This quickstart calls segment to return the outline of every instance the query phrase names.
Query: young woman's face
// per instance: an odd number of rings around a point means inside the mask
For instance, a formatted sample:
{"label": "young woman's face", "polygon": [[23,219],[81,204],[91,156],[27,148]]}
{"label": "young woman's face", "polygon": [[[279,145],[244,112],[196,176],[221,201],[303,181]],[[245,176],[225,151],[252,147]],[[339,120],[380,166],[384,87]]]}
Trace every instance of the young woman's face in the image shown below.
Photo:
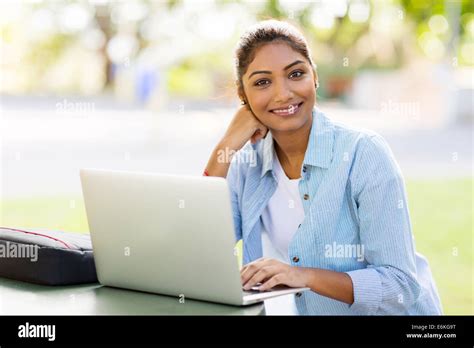
{"label": "young woman's face", "polygon": [[310,64],[305,57],[285,43],[271,43],[259,48],[242,79],[246,99],[256,117],[271,130],[282,131],[290,131],[299,129],[310,119],[316,96],[315,85],[317,79]]}

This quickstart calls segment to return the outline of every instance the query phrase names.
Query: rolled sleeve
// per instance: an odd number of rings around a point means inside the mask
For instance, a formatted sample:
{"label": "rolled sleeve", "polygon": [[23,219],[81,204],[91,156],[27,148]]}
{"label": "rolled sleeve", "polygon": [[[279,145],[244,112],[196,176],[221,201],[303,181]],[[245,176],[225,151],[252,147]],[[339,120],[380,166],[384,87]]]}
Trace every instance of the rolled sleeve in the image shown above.
{"label": "rolled sleeve", "polygon": [[382,285],[380,276],[376,270],[368,268],[347,272],[346,273],[352,278],[354,301],[350,308],[355,314],[368,315],[374,315],[378,310],[382,302]]}

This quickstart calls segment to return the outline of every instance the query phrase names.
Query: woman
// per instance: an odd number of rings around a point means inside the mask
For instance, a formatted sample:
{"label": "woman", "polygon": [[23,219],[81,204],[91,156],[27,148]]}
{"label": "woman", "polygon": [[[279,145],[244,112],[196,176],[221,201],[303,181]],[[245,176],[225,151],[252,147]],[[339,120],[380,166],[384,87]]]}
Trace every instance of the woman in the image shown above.
{"label": "woman", "polygon": [[[305,39],[296,28],[284,22],[270,20],[259,23],[242,36],[236,51],[236,69],[238,92],[243,104],[235,115],[224,136],[215,149],[205,170],[205,175],[226,177],[231,191],[236,238],[243,241],[243,267],[240,273],[245,290],[257,285],[262,292],[278,285],[308,287],[312,290],[294,296],[298,312],[302,314],[388,314],[441,314],[441,305],[427,261],[414,250],[403,178],[391,151],[382,137],[370,131],[356,130],[332,121],[315,106],[318,77]],[[222,160],[223,153],[235,153],[232,159]],[[262,247],[262,240],[267,240],[269,245]]]}

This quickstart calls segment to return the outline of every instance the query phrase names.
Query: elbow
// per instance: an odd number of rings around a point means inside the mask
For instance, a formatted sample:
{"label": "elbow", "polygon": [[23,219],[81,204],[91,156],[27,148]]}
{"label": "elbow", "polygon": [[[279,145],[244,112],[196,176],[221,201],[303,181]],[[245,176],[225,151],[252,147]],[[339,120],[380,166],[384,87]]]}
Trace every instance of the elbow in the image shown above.
{"label": "elbow", "polygon": [[421,293],[421,287],[415,275],[392,268],[388,272],[392,275],[387,277],[387,283],[384,285],[392,290],[385,292],[392,298],[386,298],[387,304],[392,303],[392,306],[387,307],[392,309],[386,314],[407,314],[410,307],[412,307],[417,301]]}
{"label": "elbow", "polygon": [[416,277],[404,273],[404,287],[406,295],[405,307],[407,308],[412,306],[418,299],[420,295],[421,291],[421,287]]}
{"label": "elbow", "polygon": [[389,266],[383,266],[379,267],[371,267],[354,271],[347,272],[353,281],[354,301],[349,307],[354,314],[361,315],[404,315],[408,314],[409,309],[419,298],[421,291],[421,287],[416,277],[416,274],[405,272],[397,268]]}

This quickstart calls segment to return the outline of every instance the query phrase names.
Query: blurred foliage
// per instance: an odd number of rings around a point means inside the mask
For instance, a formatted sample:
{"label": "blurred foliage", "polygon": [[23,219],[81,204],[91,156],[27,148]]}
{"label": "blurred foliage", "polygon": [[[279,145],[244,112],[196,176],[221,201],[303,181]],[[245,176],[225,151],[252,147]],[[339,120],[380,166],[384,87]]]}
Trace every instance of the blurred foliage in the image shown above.
{"label": "blurred foliage", "polygon": [[[457,0],[437,1],[427,0],[411,1],[407,0],[375,1],[348,1],[344,15],[334,17],[334,25],[322,26],[314,21],[322,6],[332,6],[332,1],[295,2],[274,0],[258,1],[240,1],[216,0],[214,12],[217,19],[220,11],[237,4],[244,12],[236,15],[253,21],[271,18],[287,20],[300,26],[314,50],[313,54],[319,66],[322,80],[349,80],[359,69],[390,69],[399,68],[412,58],[411,50],[416,49],[419,55],[426,55],[429,59],[449,62],[454,56],[458,65],[474,66],[474,2],[470,0]],[[233,48],[244,28],[237,25],[234,29],[234,34],[224,42],[219,43],[220,48],[203,40],[199,50],[190,52],[188,56],[176,58],[172,67],[168,67],[166,90],[172,94],[200,97],[216,95],[221,86],[212,84],[223,79],[232,80],[232,58]],[[146,6],[146,14],[142,17],[117,21],[117,9],[123,2],[91,3],[75,0],[63,1],[47,1],[28,5],[30,10],[47,9],[53,12],[57,20],[65,6],[79,3],[94,15],[90,27],[99,28],[103,33],[108,44],[117,34],[129,33],[137,39],[139,50],[128,58],[132,64],[137,63],[143,51],[148,48],[159,47],[169,39],[156,37],[150,38],[143,35],[142,29],[144,25],[150,25],[150,18],[164,11],[169,13],[170,18],[174,18],[176,9],[195,7],[188,22],[193,20],[191,16],[201,16],[199,3],[180,0],[171,0],[156,2],[151,0],[134,2]],[[83,30],[75,33],[55,32],[42,40],[31,42],[21,64],[10,69],[24,70],[31,80],[31,89],[40,88],[43,75],[60,60],[61,56],[71,47],[81,45]],[[381,20],[376,17],[389,9],[393,17],[398,14],[403,21],[399,29],[377,32]],[[367,20],[354,21],[349,10],[356,3],[370,3],[370,11]],[[19,24],[11,23],[0,27],[0,38],[14,46],[17,33],[10,27]],[[105,47],[97,52],[105,60],[106,84],[116,83],[110,75],[111,60]],[[438,22],[450,24],[447,29],[436,32],[430,22],[434,15],[442,15],[437,17]],[[377,47],[380,41],[393,48],[388,56],[382,57],[384,48]],[[350,69],[341,64],[344,57],[351,57]],[[201,58],[210,59],[210,64],[203,64]],[[181,49],[177,41],[175,49]],[[326,91],[322,88],[320,93],[325,95]],[[30,17],[24,17],[26,24]]]}
{"label": "blurred foliage", "polygon": [[193,98],[204,98],[211,94],[212,90],[213,90],[212,81],[209,74],[195,66],[186,62],[182,62],[179,66],[173,67],[167,72],[167,81],[168,91],[172,94],[178,96],[183,96]]}
{"label": "blurred foliage", "polygon": [[[27,52],[24,59],[25,63],[30,65],[31,68],[36,70],[36,75],[42,76],[59,59],[66,48],[75,39],[70,35],[60,33],[51,36],[47,39],[38,41],[33,44]],[[41,65],[37,63],[41,61]]]}

